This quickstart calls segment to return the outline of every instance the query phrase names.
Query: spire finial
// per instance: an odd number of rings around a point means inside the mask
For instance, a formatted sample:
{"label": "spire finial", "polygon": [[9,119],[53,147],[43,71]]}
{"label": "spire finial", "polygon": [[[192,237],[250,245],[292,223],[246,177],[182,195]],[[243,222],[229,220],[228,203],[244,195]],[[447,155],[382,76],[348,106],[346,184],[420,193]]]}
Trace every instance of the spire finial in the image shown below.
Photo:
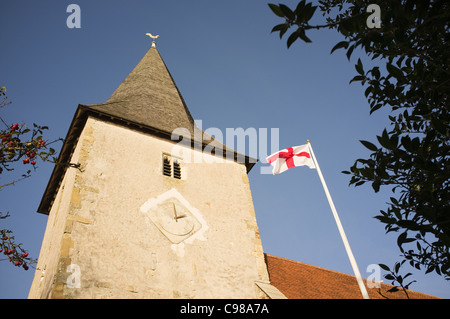
{"label": "spire finial", "polygon": [[147,35],[154,40],[152,42],[152,47],[156,47],[155,43],[156,39],[160,36],[158,35],[154,36],[150,33],[146,33],[146,35]]}

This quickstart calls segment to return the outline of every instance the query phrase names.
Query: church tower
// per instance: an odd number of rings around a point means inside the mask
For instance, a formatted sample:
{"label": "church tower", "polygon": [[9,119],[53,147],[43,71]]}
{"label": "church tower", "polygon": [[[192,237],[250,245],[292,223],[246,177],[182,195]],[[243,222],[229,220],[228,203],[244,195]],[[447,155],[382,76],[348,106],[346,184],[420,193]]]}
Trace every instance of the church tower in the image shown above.
{"label": "church tower", "polygon": [[33,283],[28,298],[267,298],[277,294],[277,290],[270,285],[257,225],[247,174],[256,161],[237,153],[210,137],[197,127],[177,87],[153,42],[152,46],[138,64],[105,103],[78,106],[60,153],[59,164],[55,166],[37,212],[49,215]]}

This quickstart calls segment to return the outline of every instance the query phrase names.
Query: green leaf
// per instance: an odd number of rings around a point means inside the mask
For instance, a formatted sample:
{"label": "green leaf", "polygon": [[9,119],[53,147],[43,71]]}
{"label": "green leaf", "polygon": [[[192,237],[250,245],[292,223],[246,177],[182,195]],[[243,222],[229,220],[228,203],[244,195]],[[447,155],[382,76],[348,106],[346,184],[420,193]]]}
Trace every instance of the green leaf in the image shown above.
{"label": "green leaf", "polygon": [[349,44],[349,42],[347,41],[342,41],[338,43],[332,48],[332,49],[330,53],[331,54],[336,50],[342,48],[347,48]]}
{"label": "green leaf", "polygon": [[398,200],[396,198],[392,197],[390,197],[391,202],[395,204],[396,205],[398,205]]}
{"label": "green leaf", "polygon": [[304,29],[300,29],[299,32],[299,36],[303,41],[307,43],[311,43],[312,41],[306,36],[305,31]]}
{"label": "green leaf", "polygon": [[397,262],[396,264],[395,262],[394,270],[396,274],[397,272],[397,275],[401,266],[401,264]]}
{"label": "green leaf", "polygon": [[386,129],[384,129],[381,136],[377,136],[378,142],[379,140],[380,145],[387,149],[391,149],[390,140]]}
{"label": "green leaf", "polygon": [[362,64],[361,59],[358,59],[358,61],[356,65],[355,66],[356,71],[361,75],[364,75],[363,65]]}
{"label": "green leaf", "polygon": [[403,147],[404,147],[406,151],[410,152],[412,151],[411,146],[411,140],[409,136],[403,136],[401,139],[401,143]]}
{"label": "green leaf", "polygon": [[399,235],[399,237],[397,239],[397,243],[400,249],[403,251],[403,250],[401,246],[405,243],[407,243],[412,242],[416,240],[415,238],[407,238],[407,231],[406,231]]}
{"label": "green leaf", "polygon": [[284,22],[283,24],[279,24],[272,28],[274,29],[271,30],[271,34],[272,33],[276,31],[280,31],[286,27],[286,25]]}
{"label": "green leaf", "polygon": [[382,269],[386,271],[390,271],[390,269],[387,265],[383,264],[379,264],[379,265]]}
{"label": "green leaf", "polygon": [[380,74],[379,67],[375,67],[371,70],[371,74],[377,79],[381,78],[380,77]]}
{"label": "green leaf", "polygon": [[281,9],[277,5],[269,3],[268,5],[274,14],[275,14],[280,17],[285,17],[285,15]]}
{"label": "green leaf", "polygon": [[366,77],[362,75],[358,75],[356,76],[350,80],[349,84],[355,81],[362,81],[366,79]]}
{"label": "green leaf", "polygon": [[413,274],[411,273],[407,273],[404,277],[403,275],[403,279],[405,279]]}
{"label": "green leaf", "polygon": [[398,142],[398,135],[394,134],[393,134],[390,139],[390,143],[391,149],[393,149],[397,148]]}
{"label": "green leaf", "polygon": [[361,143],[368,149],[372,151],[376,151],[378,150],[377,146],[370,142],[364,140],[360,140]]}
{"label": "green leaf", "polygon": [[387,63],[386,66],[386,68],[391,75],[398,79],[403,77],[403,73],[400,69],[389,63]]}
{"label": "green leaf", "polygon": [[297,5],[296,9],[294,11],[297,15],[305,9],[306,0],[301,0],[303,1],[300,1]]}
{"label": "green leaf", "polygon": [[283,4],[279,4],[279,7],[283,13],[285,17],[286,17],[290,20],[295,20],[295,15],[293,11],[290,8]]}
{"label": "green leaf", "polygon": [[317,6],[312,6],[312,3],[308,3],[305,8],[304,14],[303,17],[303,22],[307,22],[311,19],[315,12],[317,8]]}
{"label": "green leaf", "polygon": [[371,114],[375,111],[381,108],[383,105],[382,103],[379,103],[377,104],[372,107],[371,106],[370,113]]}
{"label": "green leaf", "polygon": [[397,245],[399,246],[403,245],[403,241],[404,241],[407,235],[407,233],[405,232],[403,233],[402,233],[398,236],[397,241]]}
{"label": "green leaf", "polygon": [[381,186],[381,182],[378,180],[374,181],[372,184],[372,188],[374,189],[375,193],[379,192],[380,186]]}
{"label": "green leaf", "polygon": [[289,24],[287,23],[285,23],[285,27],[280,30],[280,35],[279,33],[280,39],[281,39],[285,33],[286,33],[289,28]]}
{"label": "green leaf", "polygon": [[289,37],[287,41],[287,46],[288,48],[298,39],[299,35],[298,29],[297,31],[293,32]]}
{"label": "green leaf", "polygon": [[435,266],[429,266],[425,272],[425,274],[427,274],[431,272],[435,269]]}
{"label": "green leaf", "polygon": [[[393,275],[389,274],[386,274],[384,277],[389,280],[394,280],[395,279]],[[393,288],[391,288],[391,290],[395,288],[397,288],[395,287]]]}
{"label": "green leaf", "polygon": [[354,44],[348,48],[346,55],[348,59],[349,61],[351,56],[351,55],[353,51],[356,46],[356,44]]}

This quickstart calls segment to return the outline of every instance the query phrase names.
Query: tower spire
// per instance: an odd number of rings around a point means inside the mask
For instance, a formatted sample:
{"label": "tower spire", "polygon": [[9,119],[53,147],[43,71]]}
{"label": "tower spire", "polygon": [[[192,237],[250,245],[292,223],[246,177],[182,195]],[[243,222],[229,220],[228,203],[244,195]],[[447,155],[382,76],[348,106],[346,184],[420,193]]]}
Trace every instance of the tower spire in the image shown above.
{"label": "tower spire", "polygon": [[153,40],[152,46],[141,60],[117,88],[105,103],[88,106],[89,108],[123,120],[159,130],[171,134],[175,129],[180,127],[188,129],[191,135],[194,136],[194,121],[181,94],[163,60],[154,46],[155,39],[160,36],[147,33]]}

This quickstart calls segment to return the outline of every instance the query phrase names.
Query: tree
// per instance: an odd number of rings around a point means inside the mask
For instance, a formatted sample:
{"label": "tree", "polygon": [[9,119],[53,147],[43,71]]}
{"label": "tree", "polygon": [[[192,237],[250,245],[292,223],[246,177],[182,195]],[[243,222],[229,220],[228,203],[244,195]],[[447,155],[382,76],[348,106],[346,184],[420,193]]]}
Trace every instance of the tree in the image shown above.
{"label": "tree", "polygon": [[[425,269],[426,273],[434,272],[450,280],[450,209],[449,205],[450,149],[449,103],[450,83],[450,3],[445,0],[420,0],[376,1],[380,9],[381,27],[375,27],[380,21],[372,21],[371,0],[321,0],[317,6],[302,0],[292,9],[283,4],[269,4],[270,10],[284,21],[272,28],[272,32],[278,32],[281,39],[289,29],[293,30],[287,40],[288,49],[298,38],[307,43],[312,41],[307,35],[308,30],[330,29],[335,30],[345,38],[333,46],[330,53],[343,48],[349,61],[355,48],[359,48],[370,58],[372,67],[366,70],[361,60],[357,61],[355,68],[357,73],[350,82],[360,82],[365,88],[364,93],[370,105],[370,114],[381,108],[390,108],[390,126],[382,131],[375,141],[360,141],[371,153],[367,159],[357,159],[348,171],[342,172],[350,175],[350,185],[358,186],[369,182],[376,193],[382,186],[391,188],[393,194],[387,207],[374,217],[385,225],[386,232],[398,232],[397,242],[402,259],[385,278],[400,282],[401,287],[408,286],[402,282],[409,274],[403,277],[398,274],[399,267],[406,261],[417,269]],[[318,8],[326,22],[314,25],[309,24]],[[386,265],[380,265],[385,270],[391,271]]]}
{"label": "tree", "polygon": [[[1,125],[5,126],[0,131],[0,179],[7,173],[14,171],[17,163],[24,166],[27,170],[20,176],[9,181],[0,183],[0,191],[5,187],[13,185],[18,182],[31,176],[31,172],[37,168],[38,161],[47,162],[55,162],[54,156],[55,150],[48,146],[54,142],[45,141],[42,135],[44,130],[48,129],[47,127],[34,124],[32,129],[28,128],[25,124],[7,124],[4,119],[0,117]],[[22,246],[22,244],[16,242],[12,230],[4,229],[0,229],[0,253],[5,254],[5,259],[0,260],[8,260],[15,266],[22,266],[24,270],[29,270],[29,265],[37,263]],[[6,96],[6,87],[0,87],[0,109],[10,104]],[[9,212],[5,213],[0,212],[0,222],[9,216]]]}

